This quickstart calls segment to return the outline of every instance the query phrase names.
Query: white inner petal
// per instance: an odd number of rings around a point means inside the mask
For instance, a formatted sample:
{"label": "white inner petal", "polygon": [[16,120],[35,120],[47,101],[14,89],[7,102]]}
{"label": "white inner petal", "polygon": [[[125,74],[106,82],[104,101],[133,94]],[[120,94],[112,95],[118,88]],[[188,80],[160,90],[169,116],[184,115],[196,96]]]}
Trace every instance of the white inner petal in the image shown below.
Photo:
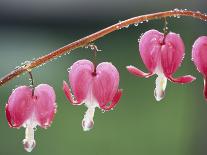
{"label": "white inner petal", "polygon": [[97,101],[93,95],[91,90],[90,90],[86,99],[84,102],[85,102],[85,106],[88,108],[86,112],[82,121],[82,126],[84,131],[88,131],[93,128],[94,123],[93,119],[95,111],[95,108],[98,107],[99,107],[99,105]]}
{"label": "white inner petal", "polygon": [[156,100],[159,101],[163,99],[165,95],[165,91],[167,83],[167,79],[163,73],[158,73],[157,75],[159,76],[156,78],[156,82],[154,83],[156,83],[156,87],[154,91],[154,95]]}
{"label": "white inner petal", "polygon": [[34,138],[34,133],[36,129],[36,127],[38,124],[35,119],[34,114],[34,112],[32,116],[32,117],[24,123],[24,127],[26,128],[25,131],[25,139],[23,141],[24,148],[27,152],[31,152],[35,147],[36,146],[36,142]]}
{"label": "white inner petal", "polygon": [[82,126],[84,131],[88,131],[93,128],[94,123],[93,119],[95,111],[95,108],[91,107],[93,108],[88,108],[86,112],[82,121]]}

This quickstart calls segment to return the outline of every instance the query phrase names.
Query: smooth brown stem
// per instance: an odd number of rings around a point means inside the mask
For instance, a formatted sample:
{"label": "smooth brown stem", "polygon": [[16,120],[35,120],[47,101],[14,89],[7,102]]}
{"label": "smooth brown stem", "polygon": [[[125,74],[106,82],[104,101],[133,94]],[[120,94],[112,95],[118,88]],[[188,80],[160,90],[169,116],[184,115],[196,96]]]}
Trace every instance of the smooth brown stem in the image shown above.
{"label": "smooth brown stem", "polygon": [[188,16],[202,20],[207,21],[207,15],[199,12],[190,11],[186,10],[181,10],[176,9],[168,11],[155,13],[151,14],[143,15],[131,18],[118,23],[103,29],[90,35],[69,44],[50,53],[41,57],[40,57],[33,61],[12,71],[8,74],[0,79],[0,86],[13,79],[21,74],[41,65],[62,55],[66,53],[68,53],[77,48],[82,47],[83,47],[96,40],[110,33],[125,27],[127,27],[131,24],[137,24],[141,22],[146,21],[157,19],[174,16],[176,17],[181,16]]}

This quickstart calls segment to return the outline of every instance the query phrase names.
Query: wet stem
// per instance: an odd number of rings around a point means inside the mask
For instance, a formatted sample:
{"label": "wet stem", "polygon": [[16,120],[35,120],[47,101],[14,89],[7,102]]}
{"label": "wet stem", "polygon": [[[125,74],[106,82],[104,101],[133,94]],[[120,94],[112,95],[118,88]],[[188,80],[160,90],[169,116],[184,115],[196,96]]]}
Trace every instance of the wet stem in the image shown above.
{"label": "wet stem", "polygon": [[97,46],[93,44],[91,44],[87,46],[90,47],[91,51],[92,49],[93,54],[93,58],[94,70],[93,74],[95,77],[96,73],[97,61],[97,59],[96,61],[97,57],[97,52],[102,50],[99,50]]}
{"label": "wet stem", "polygon": [[69,44],[54,51],[48,54],[38,58],[37,59],[22,66],[12,71],[11,72],[0,79],[0,86],[1,86],[25,72],[29,72],[27,71],[42,65],[64,54],[69,53],[73,50],[78,48],[83,47],[105,36],[106,35],[111,33],[117,30],[127,27],[132,24],[136,25],[145,21],[160,19],[168,17],[174,17],[187,16],[205,21],[207,21],[207,15],[199,12],[199,11],[194,12],[196,11],[182,10],[175,9],[173,10],[143,15],[131,18],[110,26],[92,34],[88,36],[82,38]]}
{"label": "wet stem", "polygon": [[165,39],[168,32],[168,26],[167,28],[168,23],[166,17],[164,19],[164,26],[163,30],[164,36],[162,43],[163,44],[165,44]]}
{"label": "wet stem", "polygon": [[31,72],[32,71],[28,71],[30,78],[31,79],[29,79],[31,83],[30,84],[32,88],[32,96],[34,96],[34,92],[35,88],[34,83],[33,76]]}

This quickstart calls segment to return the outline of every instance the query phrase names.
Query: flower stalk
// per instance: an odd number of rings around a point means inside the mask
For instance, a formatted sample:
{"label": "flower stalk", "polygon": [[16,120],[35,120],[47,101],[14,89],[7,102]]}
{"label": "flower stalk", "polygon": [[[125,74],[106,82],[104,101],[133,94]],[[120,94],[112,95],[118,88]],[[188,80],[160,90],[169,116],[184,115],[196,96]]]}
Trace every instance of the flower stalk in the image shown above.
{"label": "flower stalk", "polygon": [[13,79],[17,77],[23,73],[33,69],[58,57],[66,53],[68,53],[75,49],[80,48],[78,47],[83,47],[105,36],[106,35],[111,33],[122,28],[127,27],[132,24],[137,24],[142,22],[151,20],[164,18],[169,17],[174,17],[187,16],[191,17],[205,21],[207,21],[207,14],[204,14],[198,11],[181,10],[175,9],[173,10],[143,15],[131,18],[115,24],[103,29],[88,36],[82,38],[69,44],[54,51],[48,54],[38,58],[37,59],[26,64],[12,71],[0,79],[0,86],[1,86]]}

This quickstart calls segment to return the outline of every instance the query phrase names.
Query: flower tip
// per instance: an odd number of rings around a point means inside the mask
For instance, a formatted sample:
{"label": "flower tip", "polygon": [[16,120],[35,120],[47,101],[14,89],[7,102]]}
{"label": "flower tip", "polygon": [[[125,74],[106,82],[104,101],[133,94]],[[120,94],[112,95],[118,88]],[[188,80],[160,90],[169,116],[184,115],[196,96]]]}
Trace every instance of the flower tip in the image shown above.
{"label": "flower tip", "polygon": [[168,78],[169,80],[173,82],[178,83],[184,84],[194,82],[192,81],[196,80],[196,77],[189,75],[185,75],[187,76],[182,76],[177,78],[169,77]]}
{"label": "flower tip", "polygon": [[65,90],[69,88],[69,87],[66,81],[64,80],[63,79],[63,84],[62,89]]}
{"label": "flower tip", "polygon": [[89,131],[93,128],[94,124],[95,123],[91,120],[85,120],[85,118],[82,122],[82,125],[83,131]]}
{"label": "flower tip", "polygon": [[35,148],[36,144],[36,141],[34,140],[30,141],[26,139],[24,139],[23,142],[24,147],[25,151],[29,152],[33,152],[31,151]]}
{"label": "flower tip", "polygon": [[131,65],[130,66],[126,66],[126,69],[132,74],[136,76],[144,78],[142,77],[147,78],[148,78],[154,74],[150,73],[146,73],[135,67]]}
{"label": "flower tip", "polygon": [[63,87],[62,88],[64,92],[66,97],[72,105],[78,105],[81,103],[79,103],[75,100],[74,99],[69,87],[66,81],[63,81]]}
{"label": "flower tip", "polygon": [[196,77],[192,76],[191,77],[191,82],[195,81],[196,79]]}
{"label": "flower tip", "polygon": [[156,100],[157,101],[161,101],[165,96],[165,91],[163,91],[157,92],[155,88],[154,92],[154,96]]}

